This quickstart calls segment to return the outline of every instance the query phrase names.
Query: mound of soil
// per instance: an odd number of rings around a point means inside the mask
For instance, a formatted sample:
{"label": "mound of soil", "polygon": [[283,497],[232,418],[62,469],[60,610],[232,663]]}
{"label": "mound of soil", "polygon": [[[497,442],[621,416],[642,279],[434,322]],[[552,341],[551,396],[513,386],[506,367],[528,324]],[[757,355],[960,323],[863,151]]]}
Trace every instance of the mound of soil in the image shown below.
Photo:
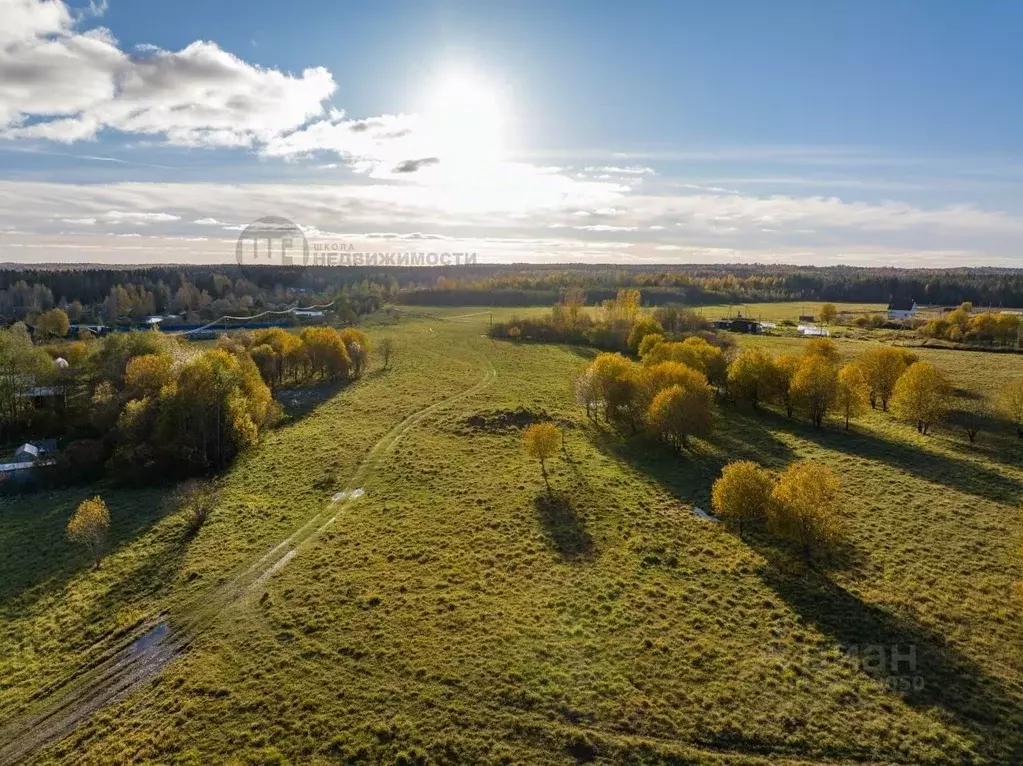
{"label": "mound of soil", "polygon": [[462,433],[481,432],[502,432],[510,430],[521,430],[533,424],[543,422],[555,422],[560,426],[568,428],[572,427],[572,422],[565,420],[555,420],[545,410],[533,411],[520,407],[513,410],[495,410],[480,412],[474,414],[465,419]]}

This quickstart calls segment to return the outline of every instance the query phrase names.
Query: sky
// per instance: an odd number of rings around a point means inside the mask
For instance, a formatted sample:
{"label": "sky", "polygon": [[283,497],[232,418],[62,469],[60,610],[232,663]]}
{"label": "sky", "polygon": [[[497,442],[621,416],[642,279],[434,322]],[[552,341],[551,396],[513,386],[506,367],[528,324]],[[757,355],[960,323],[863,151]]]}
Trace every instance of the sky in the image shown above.
{"label": "sky", "polygon": [[138,263],[233,262],[239,233],[254,220],[274,215],[295,222],[310,244],[361,252],[472,252],[482,262],[851,264],[912,267],[1023,266],[1023,4],[1014,0],[814,1],[483,0],[292,0],[286,3],[263,0],[0,0],[0,263]]}

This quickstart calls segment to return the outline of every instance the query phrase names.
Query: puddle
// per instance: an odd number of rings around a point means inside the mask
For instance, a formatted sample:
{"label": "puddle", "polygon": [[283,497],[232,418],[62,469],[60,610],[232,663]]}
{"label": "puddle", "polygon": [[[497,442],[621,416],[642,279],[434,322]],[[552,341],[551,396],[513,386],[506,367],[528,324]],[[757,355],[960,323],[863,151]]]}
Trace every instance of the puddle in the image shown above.
{"label": "puddle", "polygon": [[355,499],[364,495],[365,493],[364,489],[359,488],[351,491],[343,491],[332,496],[332,502],[334,503],[339,502],[347,498]]}
{"label": "puddle", "polygon": [[162,622],[157,625],[148,631],[135,641],[131,646],[131,653],[133,654],[145,652],[160,644],[169,633],[170,629],[166,622]]}
{"label": "puddle", "polygon": [[711,522],[716,523],[720,523],[719,519],[709,514],[705,511],[699,507],[693,506],[692,509],[693,513],[698,517]]}

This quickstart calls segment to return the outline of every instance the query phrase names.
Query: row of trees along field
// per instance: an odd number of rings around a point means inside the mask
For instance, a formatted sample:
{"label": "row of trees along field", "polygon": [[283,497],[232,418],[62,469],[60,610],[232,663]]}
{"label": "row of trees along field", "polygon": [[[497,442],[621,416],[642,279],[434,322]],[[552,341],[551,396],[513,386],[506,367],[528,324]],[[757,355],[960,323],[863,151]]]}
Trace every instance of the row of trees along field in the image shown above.
{"label": "row of trees along field", "polygon": [[642,310],[642,299],[640,291],[635,289],[620,289],[614,297],[603,301],[595,314],[585,310],[586,292],[580,289],[566,289],[561,298],[546,315],[523,318],[515,317],[506,322],[494,323],[490,329],[490,337],[588,345],[602,349],[638,353],[639,344],[646,335],[655,334],[670,336],[697,335],[715,345],[726,347],[735,345],[728,337],[710,331],[710,323],[694,310],[678,306],[660,306],[649,312]]}
{"label": "row of trees along field", "polygon": [[917,332],[924,337],[959,342],[1007,346],[1014,346],[1018,343],[1021,327],[1021,317],[1017,314],[987,311],[974,313],[972,303],[964,302],[951,312],[918,327]]}
{"label": "row of trees along field", "polygon": [[[827,337],[808,340],[802,353],[773,356],[760,348],[747,348],[736,354],[712,345],[699,335],[681,341],[667,340],[661,333],[648,333],[638,343],[639,364],[618,353],[600,353],[576,380],[576,397],[591,419],[601,416],[635,434],[643,429],[681,451],[690,436],[705,435],[712,425],[715,399],[751,407],[778,406],[789,418],[800,414],[818,428],[829,418],[837,418],[846,429],[870,407],[892,412],[926,435],[935,424],[946,422],[963,428],[972,442],[991,417],[986,401],[970,396],[955,397],[953,387],[936,367],[904,349],[884,346],[871,348],[847,365],[840,365],[837,345]],[[998,405],[1005,419],[1023,436],[1023,380],[1011,380],[1000,393]]]}
{"label": "row of trees along field", "polygon": [[[116,333],[102,339],[64,340],[35,344],[23,326],[0,331],[0,430],[5,441],[22,436],[54,436],[66,439],[55,472],[62,480],[91,479],[104,463],[119,480],[195,475],[222,468],[242,450],[256,442],[261,431],[275,423],[281,413],[270,392],[274,388],[318,381],[341,382],[360,377],[369,361],[369,337],[355,328],[309,327],[297,336],[278,328],[222,336],[214,348],[204,348],[155,331]],[[46,387],[52,406],[37,407],[39,387]]]}

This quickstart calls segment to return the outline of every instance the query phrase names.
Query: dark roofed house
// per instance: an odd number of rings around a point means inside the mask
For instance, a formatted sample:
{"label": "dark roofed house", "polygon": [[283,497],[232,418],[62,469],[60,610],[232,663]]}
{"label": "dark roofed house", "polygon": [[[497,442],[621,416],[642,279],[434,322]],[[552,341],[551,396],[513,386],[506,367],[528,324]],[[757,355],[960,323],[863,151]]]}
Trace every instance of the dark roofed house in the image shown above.
{"label": "dark roofed house", "polygon": [[739,316],[735,318],[720,319],[712,322],[712,326],[716,329],[726,330],[737,333],[758,334],[762,331],[761,325],[758,321]]}
{"label": "dark roofed house", "polygon": [[887,308],[887,318],[890,320],[900,320],[911,319],[915,314],[918,306],[912,298],[898,298],[891,300]]}

